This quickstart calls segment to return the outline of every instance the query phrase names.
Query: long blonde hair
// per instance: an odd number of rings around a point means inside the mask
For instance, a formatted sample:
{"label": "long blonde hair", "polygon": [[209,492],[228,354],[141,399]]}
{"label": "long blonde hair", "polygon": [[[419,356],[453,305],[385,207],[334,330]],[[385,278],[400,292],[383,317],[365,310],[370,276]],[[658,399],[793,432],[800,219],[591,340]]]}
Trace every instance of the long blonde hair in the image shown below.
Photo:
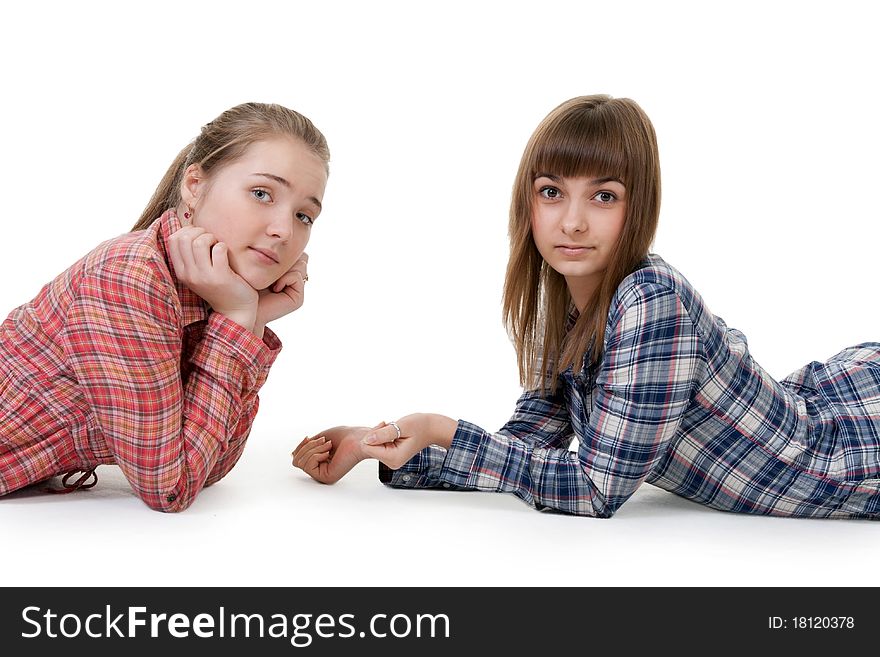
{"label": "long blonde hair", "polygon": [[180,190],[184,172],[192,164],[198,164],[205,174],[237,159],[252,143],[274,136],[289,136],[300,140],[328,166],[330,155],[325,137],[306,117],[281,105],[252,102],[241,104],[227,110],[203,127],[199,135],[180,151],[165,174],[139,219],[133,227],[132,231],[146,228],[167,209],[177,206],[181,200]]}
{"label": "long blonde hair", "polygon": [[[572,98],[557,107],[538,126],[525,148],[513,188],[509,221],[510,254],[505,279],[503,299],[504,321],[516,349],[521,383],[528,389],[556,390],[557,375],[571,365],[576,372],[582,369],[587,351],[591,349],[591,364],[597,364],[601,361],[606,321],[612,297],[621,281],[634,270],[647,254],[657,228],[661,194],[659,161],[656,137],[652,124],[642,109],[633,100],[600,95]],[[611,254],[603,280],[572,328],[566,334],[566,322],[572,301],[564,278],[543,260],[534,242],[531,229],[534,179],[541,171],[564,177],[587,176],[614,176],[622,181],[626,189],[626,211],[621,235]]]}

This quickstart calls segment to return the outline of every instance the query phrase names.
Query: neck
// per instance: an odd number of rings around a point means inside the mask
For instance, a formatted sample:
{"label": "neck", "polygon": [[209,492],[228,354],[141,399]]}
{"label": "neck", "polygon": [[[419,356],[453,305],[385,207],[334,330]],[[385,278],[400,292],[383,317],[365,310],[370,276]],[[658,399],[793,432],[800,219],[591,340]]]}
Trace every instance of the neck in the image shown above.
{"label": "neck", "polygon": [[601,282],[601,277],[595,276],[589,277],[566,277],[566,281],[571,298],[579,313],[583,313],[592,298],[596,292]]}

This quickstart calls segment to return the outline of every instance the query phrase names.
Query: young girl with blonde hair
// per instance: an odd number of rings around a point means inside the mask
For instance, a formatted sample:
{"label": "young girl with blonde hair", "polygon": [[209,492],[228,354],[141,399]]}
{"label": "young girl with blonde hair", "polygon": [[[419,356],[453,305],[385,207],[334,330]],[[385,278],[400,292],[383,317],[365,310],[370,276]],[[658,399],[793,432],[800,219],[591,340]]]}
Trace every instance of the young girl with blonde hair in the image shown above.
{"label": "young girl with blonde hair", "polygon": [[258,405],[258,393],[282,345],[266,324],[298,309],[303,302],[308,259],[304,251],[321,204],[328,173],[329,152],[324,137],[307,118],[280,105],[249,103],[231,108],[203,127],[199,136],[178,154],[132,232],[103,243],[43,288],[34,299],[11,312],[0,332],[0,495],[63,474],[61,493],[93,487],[98,464],[118,464],[137,495],[152,509],[177,512],[188,507],[202,489],[224,477],[241,457]]}
{"label": "young girl with blonde hair", "polygon": [[470,423],[432,414],[415,414],[373,427],[337,427],[306,439],[294,450],[293,463],[319,481],[333,483],[362,458],[380,459],[380,480],[398,488],[436,487],[512,493],[534,507],[587,516],[610,518],[644,481],[720,511],[822,518],[880,518],[880,342],[865,343],[844,349],[825,363],[812,362],[777,383],[751,358],[745,336],[712,313],[687,278],[649,249],[656,231],[660,205],[660,169],[654,127],[639,106],[632,100],[589,95],[567,101],[548,114],[526,146],[514,186],[509,227],[511,249],[504,290],[504,314],[517,351],[521,380],[526,388],[509,423],[493,434]]}

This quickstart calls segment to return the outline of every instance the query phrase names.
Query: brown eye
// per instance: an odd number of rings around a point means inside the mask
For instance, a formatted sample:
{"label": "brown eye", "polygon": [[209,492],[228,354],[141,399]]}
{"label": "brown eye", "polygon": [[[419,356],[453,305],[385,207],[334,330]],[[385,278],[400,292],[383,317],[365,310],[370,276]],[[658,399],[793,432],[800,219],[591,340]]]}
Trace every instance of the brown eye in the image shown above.
{"label": "brown eye", "polygon": [[544,186],[539,190],[539,194],[545,198],[551,199],[555,199],[561,197],[561,193],[557,188],[550,186]]}

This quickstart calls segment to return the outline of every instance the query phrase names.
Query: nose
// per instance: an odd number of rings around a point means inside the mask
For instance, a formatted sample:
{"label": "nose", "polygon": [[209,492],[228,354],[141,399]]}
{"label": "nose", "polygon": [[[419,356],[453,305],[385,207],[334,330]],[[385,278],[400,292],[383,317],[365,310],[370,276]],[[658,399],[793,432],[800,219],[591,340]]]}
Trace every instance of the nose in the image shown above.
{"label": "nose", "polygon": [[273,214],[271,219],[266,228],[266,232],[269,236],[277,238],[283,242],[287,242],[291,238],[293,229],[292,221],[290,216],[282,212],[278,212]]}
{"label": "nose", "polygon": [[567,205],[561,219],[561,229],[564,234],[570,235],[587,232],[589,227],[589,220],[588,211],[584,204],[580,203],[578,199],[572,199]]}

